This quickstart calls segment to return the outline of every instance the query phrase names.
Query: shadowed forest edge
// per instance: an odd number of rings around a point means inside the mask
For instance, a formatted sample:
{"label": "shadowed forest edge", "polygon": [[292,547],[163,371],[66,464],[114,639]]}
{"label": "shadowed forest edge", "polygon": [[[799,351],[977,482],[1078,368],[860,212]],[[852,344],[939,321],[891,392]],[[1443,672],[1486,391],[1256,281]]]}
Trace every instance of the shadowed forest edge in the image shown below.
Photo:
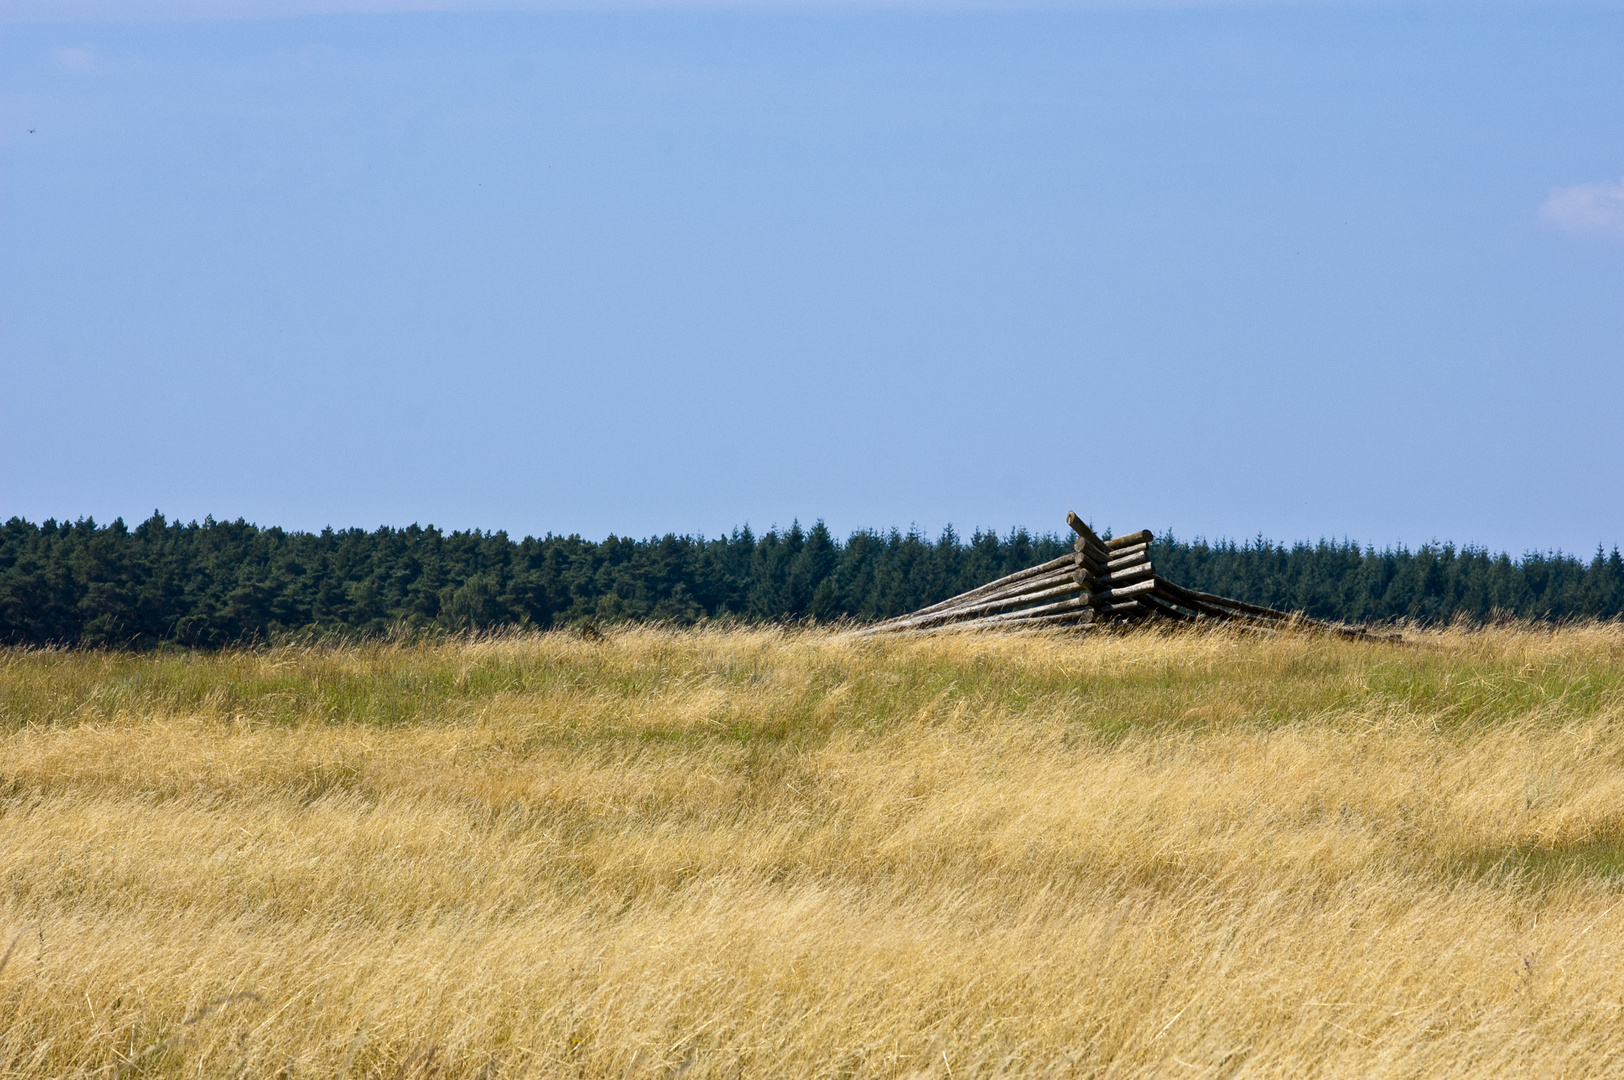
{"label": "shadowed forest edge", "polygon": [[[868,621],[899,615],[1070,551],[1070,540],[1051,534],[977,532],[964,539],[950,527],[933,539],[915,531],[858,531],[841,543],[822,523],[756,534],[747,527],[718,538],[674,535],[645,539],[552,536],[514,541],[505,532],[443,532],[433,526],[293,532],[236,522],[170,523],[157,514],[141,524],[10,520],[0,527],[0,643],[211,647],[296,634],[375,635],[395,630],[478,629],[509,625],[548,628],[585,621],[660,620],[684,625],[708,619]],[[1617,548],[1585,560],[1561,553],[1499,554],[1447,544],[1379,550],[1348,542],[1299,543],[1182,541],[1166,533],[1151,546],[1157,573],[1187,587],[1323,619],[1353,622],[1614,618],[1624,615],[1624,563]]]}

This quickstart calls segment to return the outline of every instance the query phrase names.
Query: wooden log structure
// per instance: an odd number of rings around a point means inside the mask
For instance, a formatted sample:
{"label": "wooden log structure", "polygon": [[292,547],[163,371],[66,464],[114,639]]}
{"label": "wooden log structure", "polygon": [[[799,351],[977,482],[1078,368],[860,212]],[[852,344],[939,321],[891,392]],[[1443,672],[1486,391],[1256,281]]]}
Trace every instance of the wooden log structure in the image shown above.
{"label": "wooden log structure", "polygon": [[1153,535],[1148,529],[1104,540],[1073,512],[1066,519],[1075,536],[1073,553],[1003,577],[917,611],[861,628],[857,634],[912,633],[981,629],[1086,628],[1161,620],[1196,623],[1227,622],[1258,631],[1311,630],[1370,640],[1399,640],[1399,634],[1377,634],[1360,627],[1317,620],[1178,586],[1157,575],[1149,555]]}

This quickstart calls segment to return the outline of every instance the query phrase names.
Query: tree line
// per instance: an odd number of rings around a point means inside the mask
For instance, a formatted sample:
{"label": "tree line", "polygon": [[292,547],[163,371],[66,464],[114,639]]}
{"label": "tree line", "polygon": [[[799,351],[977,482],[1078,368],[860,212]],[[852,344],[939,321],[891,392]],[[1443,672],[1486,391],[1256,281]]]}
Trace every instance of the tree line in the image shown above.
{"label": "tree line", "polygon": [[[157,514],[140,524],[9,520],[0,529],[0,644],[147,647],[162,644],[207,648],[300,635],[349,635],[656,620],[686,625],[713,618],[749,621],[868,621],[902,614],[1071,550],[1070,537],[977,531],[965,539],[949,527],[933,539],[915,531],[859,531],[840,541],[821,523],[756,534],[746,526],[720,538],[673,535],[591,541],[575,535],[513,538],[502,532],[444,532],[431,526],[298,532],[234,521],[172,522]],[[1484,620],[1502,615],[1541,620],[1624,616],[1624,563],[1617,548],[1585,560],[1559,553],[1510,556],[1444,544],[1379,550],[1352,543],[1188,542],[1166,535],[1151,547],[1158,573],[1182,585],[1320,618],[1358,622]]]}

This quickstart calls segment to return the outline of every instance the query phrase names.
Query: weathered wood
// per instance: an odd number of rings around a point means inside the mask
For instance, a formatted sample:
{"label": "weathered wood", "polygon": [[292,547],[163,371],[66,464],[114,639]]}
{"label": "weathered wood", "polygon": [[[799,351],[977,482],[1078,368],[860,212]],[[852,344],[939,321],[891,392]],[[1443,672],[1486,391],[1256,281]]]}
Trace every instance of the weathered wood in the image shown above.
{"label": "weathered wood", "polygon": [[1017,612],[952,624],[941,629],[975,629],[980,628],[1001,629],[1043,625],[1078,624],[1090,623],[1096,619],[1096,611],[1090,607],[1079,607],[1055,613],[1043,614],[1033,614],[1027,611]]}
{"label": "weathered wood", "polygon": [[1079,538],[1103,550],[1107,547],[1107,543],[1100,538],[1074,511],[1068,511],[1066,520],[1069,527],[1078,534]]}
{"label": "weathered wood", "polygon": [[894,631],[899,636],[928,635],[986,630],[1004,632],[1016,630],[1069,627],[1084,628],[1096,622],[1096,612],[1091,608],[1084,608],[1053,614],[1032,616],[1024,612],[1015,613],[1016,617],[996,616],[986,619],[975,619]]}
{"label": "weathered wood", "polygon": [[1019,620],[1011,620],[1014,625],[1061,625],[1066,624],[1079,625],[1092,623],[1096,617],[1096,611],[1090,607],[1085,607],[1077,610],[1050,615],[1029,616]]}
{"label": "weathered wood", "polygon": [[1157,583],[1155,579],[1151,578],[1146,580],[1112,589],[1096,591],[1092,594],[1095,607],[1109,605],[1142,594],[1148,594],[1155,590]]}
{"label": "weathered wood", "polygon": [[1183,606],[1195,608],[1205,618],[1241,628],[1277,630],[1297,625],[1290,617],[1270,617],[1234,610],[1211,604],[1202,604],[1197,601],[1182,599],[1178,602]]}
{"label": "weathered wood", "polygon": [[1074,600],[1066,600],[1036,608],[966,620],[932,624],[928,626],[905,628],[894,632],[905,634],[919,634],[951,632],[984,629],[1007,629],[1033,625],[1057,625],[1067,620],[1081,624],[1093,621],[1096,617],[1093,609]]}
{"label": "weathered wood", "polygon": [[[1192,618],[1199,623],[1221,623],[1246,632],[1266,635],[1284,632],[1299,624],[1290,619],[1271,619],[1246,613],[1242,613],[1189,599],[1171,600],[1165,590],[1166,582],[1157,579],[1162,587],[1153,596],[1156,602],[1174,609],[1194,612]],[[1328,629],[1313,624],[1312,629]]]}
{"label": "weathered wood", "polygon": [[1268,618],[1289,620],[1293,617],[1288,613],[1190,589],[1167,582],[1166,586],[1173,595],[1186,597],[1192,600],[1210,605],[1214,605]]}
{"label": "weathered wood", "polygon": [[1007,622],[1013,619],[1050,614],[1087,608],[1091,606],[1088,598],[1071,598],[1007,614],[988,616],[978,621],[990,624]]}
{"label": "weathered wood", "polygon": [[998,589],[1044,573],[1051,572],[1072,564],[1074,556],[1065,555],[1041,564],[1004,576],[986,584],[907,614],[891,618],[875,624],[867,629],[877,629],[918,615],[946,608],[972,598],[983,596]]}
{"label": "weathered wood", "polygon": [[1310,618],[1297,613],[1289,613],[1254,605],[1215,595],[1187,589],[1164,581],[1165,590],[1176,598],[1201,604],[1223,617],[1234,618],[1241,617],[1264,622],[1273,625],[1293,624],[1340,632],[1351,629],[1339,625]]}
{"label": "weathered wood", "polygon": [[1092,573],[1103,573],[1108,563],[1108,560],[1078,548],[1074,553],[1073,557],[1076,564],[1084,567]]}
{"label": "weathered wood", "polygon": [[1073,556],[1066,555],[1004,576],[986,584],[920,610],[921,612],[949,606],[962,600],[987,595],[1017,585],[1030,579],[1062,570],[1073,562]]}
{"label": "weathered wood", "polygon": [[1227,613],[1222,610],[1185,599],[1175,598],[1166,588],[1167,583],[1161,579],[1157,579],[1158,587],[1153,594],[1160,603],[1189,613],[1196,617],[1204,619],[1221,619],[1227,617]]}
{"label": "weathered wood", "polygon": [[1155,537],[1151,530],[1147,529],[1113,538],[1104,545],[1109,549],[1115,550],[1142,543],[1149,544]]}
{"label": "weathered wood", "polygon": [[1096,575],[1105,575],[1113,572],[1118,568],[1149,561],[1148,546],[1141,545],[1137,547],[1128,549],[1122,553],[1108,559],[1080,551],[1076,552],[1074,556],[1078,563]]}
{"label": "weathered wood", "polygon": [[1113,565],[1137,559],[1148,559],[1149,544],[1138,544],[1111,552],[1111,557],[1108,561],[1108,565]]}
{"label": "weathered wood", "polygon": [[1155,594],[1164,602],[1178,605],[1203,616],[1222,619],[1231,617],[1234,613],[1222,608],[1200,602],[1187,594],[1181,589],[1162,579],[1157,579],[1158,587]]}
{"label": "weathered wood", "polygon": [[[923,633],[963,629],[1006,629],[1132,621],[1151,617],[1185,621],[1228,621],[1252,631],[1272,633],[1295,628],[1322,630],[1352,637],[1379,639],[1363,628],[1334,624],[1177,586],[1157,576],[1148,554],[1155,535],[1148,529],[1103,541],[1075,512],[1067,514],[1068,524],[1076,534],[1073,553],[1015,573],[911,613],[856,631],[860,633]],[[1399,641],[1398,634],[1379,638]]]}
{"label": "weathered wood", "polygon": [[1154,569],[1152,564],[1145,562],[1126,567],[1107,575],[1094,578],[1091,584],[1095,591],[1105,590],[1153,575]]}
{"label": "weathered wood", "polygon": [[1110,558],[1110,552],[1103,547],[1095,545],[1081,537],[1073,541],[1073,550],[1087,558],[1102,565],[1108,562]]}
{"label": "weathered wood", "polygon": [[1362,627],[1354,627],[1311,618],[1299,613],[1287,613],[1181,587],[1162,581],[1163,588],[1182,603],[1187,601],[1201,604],[1218,617],[1247,622],[1253,622],[1278,628],[1291,627],[1308,628],[1352,638],[1376,640],[1401,641],[1403,636],[1396,634],[1375,634]]}
{"label": "weathered wood", "polygon": [[1068,524],[1077,534],[1074,544],[1074,551],[1084,551],[1102,563],[1109,560],[1109,549],[1106,541],[1102,539],[1079,517],[1073,512],[1068,512],[1067,518]]}
{"label": "weathered wood", "polygon": [[1202,615],[1188,612],[1161,597],[1157,591],[1137,597],[1136,600],[1150,611],[1163,617],[1182,622],[1193,621],[1206,617]]}
{"label": "weathered wood", "polygon": [[1081,587],[1076,580],[1076,571],[1063,568],[1053,572],[1031,578],[979,596],[964,598],[964,602],[942,607],[929,614],[944,613],[991,601],[1001,601],[1068,583],[1073,588]]}
{"label": "weathered wood", "polygon": [[[1005,598],[1038,589],[1047,588],[1062,582],[1073,581],[1075,569],[1062,567],[1056,570],[1040,575],[1035,575],[1022,581],[1016,582],[997,590],[993,590],[976,596],[963,597],[966,604]],[[945,607],[941,610],[951,610]]]}
{"label": "weathered wood", "polygon": [[960,618],[991,613],[1003,609],[1032,604],[1063,596],[1076,596],[1079,590],[1076,584],[1068,580],[1059,585],[1011,596],[985,600],[973,605],[936,614],[926,618]]}
{"label": "weathered wood", "polygon": [[[943,610],[915,615],[874,629],[879,630],[908,629],[971,619],[1011,608],[1035,604],[1058,597],[1079,595],[1079,587],[1067,577],[1057,584],[1051,583],[1014,594],[985,599]],[[1088,596],[1088,592],[1081,592],[1082,597]]]}

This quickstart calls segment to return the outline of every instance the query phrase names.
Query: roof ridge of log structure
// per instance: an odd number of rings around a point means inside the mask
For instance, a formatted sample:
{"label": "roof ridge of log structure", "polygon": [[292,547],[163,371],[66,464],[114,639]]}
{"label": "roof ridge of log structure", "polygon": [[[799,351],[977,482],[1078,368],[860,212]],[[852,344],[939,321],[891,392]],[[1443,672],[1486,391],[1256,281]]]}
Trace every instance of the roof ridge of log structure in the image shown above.
{"label": "roof ridge of log structure", "polygon": [[1148,553],[1154,535],[1149,529],[1103,540],[1074,512],[1068,512],[1067,523],[1076,534],[1072,553],[1006,576],[924,608],[862,628],[858,634],[925,633],[949,630],[998,629],[1081,628],[1159,620],[1193,623],[1225,622],[1264,632],[1294,629],[1322,631],[1359,639],[1397,641],[1400,635],[1375,633],[1358,626],[1318,620],[1179,586],[1157,575]]}

